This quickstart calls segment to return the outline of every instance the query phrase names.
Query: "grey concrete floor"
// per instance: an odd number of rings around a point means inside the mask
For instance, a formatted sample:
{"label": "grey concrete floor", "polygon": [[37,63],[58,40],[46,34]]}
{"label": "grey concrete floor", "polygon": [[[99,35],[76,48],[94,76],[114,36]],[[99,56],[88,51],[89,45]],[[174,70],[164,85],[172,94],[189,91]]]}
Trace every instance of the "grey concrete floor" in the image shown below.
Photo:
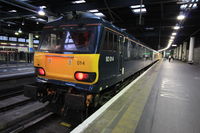
{"label": "grey concrete floor", "polygon": [[200,66],[191,65],[177,61],[172,62],[164,61],[162,64],[158,77],[153,87],[147,103],[146,102],[145,108],[139,123],[136,130],[136,133],[200,133]]}

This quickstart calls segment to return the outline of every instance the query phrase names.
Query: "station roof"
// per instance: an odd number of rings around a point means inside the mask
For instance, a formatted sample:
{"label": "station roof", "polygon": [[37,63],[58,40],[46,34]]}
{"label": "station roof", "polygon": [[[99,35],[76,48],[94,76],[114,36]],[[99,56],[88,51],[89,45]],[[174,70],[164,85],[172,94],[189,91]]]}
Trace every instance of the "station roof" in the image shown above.
{"label": "station roof", "polygon": [[[171,43],[180,45],[184,41],[188,41],[190,36],[199,36],[200,26],[199,19],[200,21],[200,9],[198,4],[198,0],[77,0],[20,0],[0,0],[0,33],[5,33],[12,34],[20,28],[24,34],[30,32],[37,34],[39,34],[42,28],[47,21],[52,18],[56,18],[69,12],[74,11],[87,11],[92,10],[92,12],[98,15],[103,15],[103,18],[111,22],[115,25],[121,28],[126,29],[127,32],[131,34],[136,38],[143,42],[148,46],[154,49],[159,49],[163,48],[167,46],[171,36],[173,32],[177,33],[170,39],[175,40]],[[38,11],[42,8],[46,13],[45,17],[38,15]],[[179,21],[177,18],[178,15],[185,15],[185,19]],[[176,30],[174,28],[175,25],[180,26],[180,29]]]}

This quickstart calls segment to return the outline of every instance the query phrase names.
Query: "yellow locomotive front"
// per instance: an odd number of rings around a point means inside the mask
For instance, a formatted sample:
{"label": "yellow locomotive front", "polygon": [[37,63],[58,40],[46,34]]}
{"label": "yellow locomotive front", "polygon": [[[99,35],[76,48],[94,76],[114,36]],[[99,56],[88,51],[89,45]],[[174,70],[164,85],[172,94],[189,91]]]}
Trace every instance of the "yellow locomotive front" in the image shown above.
{"label": "yellow locomotive front", "polygon": [[50,106],[52,106],[51,109],[55,109],[57,110],[51,110],[58,113],[62,113],[65,109],[65,107],[75,109],[84,109],[89,106],[93,99],[94,95],[92,91],[95,85],[99,79],[99,62],[100,54],[97,53],[97,49],[99,41],[99,37],[97,33],[100,33],[100,26],[97,24],[88,24],[84,25],[68,25],[50,26],[46,26],[41,36],[40,45],[38,50],[34,56],[34,63],[37,85],[38,86],[25,86],[25,95],[33,98],[40,101],[44,102],[48,101]]}
{"label": "yellow locomotive front", "polygon": [[35,53],[34,60],[34,65],[36,73],[40,80],[52,80],[63,81],[71,83],[75,83],[86,84],[90,85],[95,84],[98,80],[98,70],[99,54],[95,54],[95,48],[97,41],[96,37],[97,27],[92,26],[88,26],[80,27],[75,25],[73,26],[69,26],[65,25],[63,30],[49,29],[45,30],[41,38],[41,44],[39,48],[39,51]]}

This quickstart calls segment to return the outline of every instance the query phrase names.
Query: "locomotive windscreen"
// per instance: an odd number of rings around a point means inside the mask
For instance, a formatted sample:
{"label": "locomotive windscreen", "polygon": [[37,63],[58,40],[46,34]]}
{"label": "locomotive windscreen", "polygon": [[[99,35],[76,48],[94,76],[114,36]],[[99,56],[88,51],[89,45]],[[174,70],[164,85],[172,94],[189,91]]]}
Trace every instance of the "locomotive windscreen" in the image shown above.
{"label": "locomotive windscreen", "polygon": [[97,27],[91,27],[87,26],[89,27],[71,27],[64,30],[48,30],[43,32],[41,36],[41,43],[39,49],[41,51],[61,52],[92,52],[94,51],[96,34]]}

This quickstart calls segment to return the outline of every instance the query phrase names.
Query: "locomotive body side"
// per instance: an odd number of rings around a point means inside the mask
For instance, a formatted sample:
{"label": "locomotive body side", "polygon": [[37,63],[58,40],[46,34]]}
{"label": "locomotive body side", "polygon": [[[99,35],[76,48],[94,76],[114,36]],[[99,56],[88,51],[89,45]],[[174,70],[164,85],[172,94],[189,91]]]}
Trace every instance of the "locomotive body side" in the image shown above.
{"label": "locomotive body side", "polygon": [[156,53],[151,49],[143,45],[137,40],[114,26],[102,20],[89,19],[87,20],[77,20],[69,21],[68,24],[50,23],[44,31],[38,53],[35,51],[34,60],[34,65],[37,78],[38,86],[25,88],[27,96],[32,97],[40,101],[45,102],[47,101],[57,110],[53,112],[62,112],[68,108],[77,109],[84,109],[90,106],[90,105],[95,106],[98,104],[101,94],[108,89],[108,91],[112,91],[112,87],[121,82],[130,76],[157,60],[159,53]]}

